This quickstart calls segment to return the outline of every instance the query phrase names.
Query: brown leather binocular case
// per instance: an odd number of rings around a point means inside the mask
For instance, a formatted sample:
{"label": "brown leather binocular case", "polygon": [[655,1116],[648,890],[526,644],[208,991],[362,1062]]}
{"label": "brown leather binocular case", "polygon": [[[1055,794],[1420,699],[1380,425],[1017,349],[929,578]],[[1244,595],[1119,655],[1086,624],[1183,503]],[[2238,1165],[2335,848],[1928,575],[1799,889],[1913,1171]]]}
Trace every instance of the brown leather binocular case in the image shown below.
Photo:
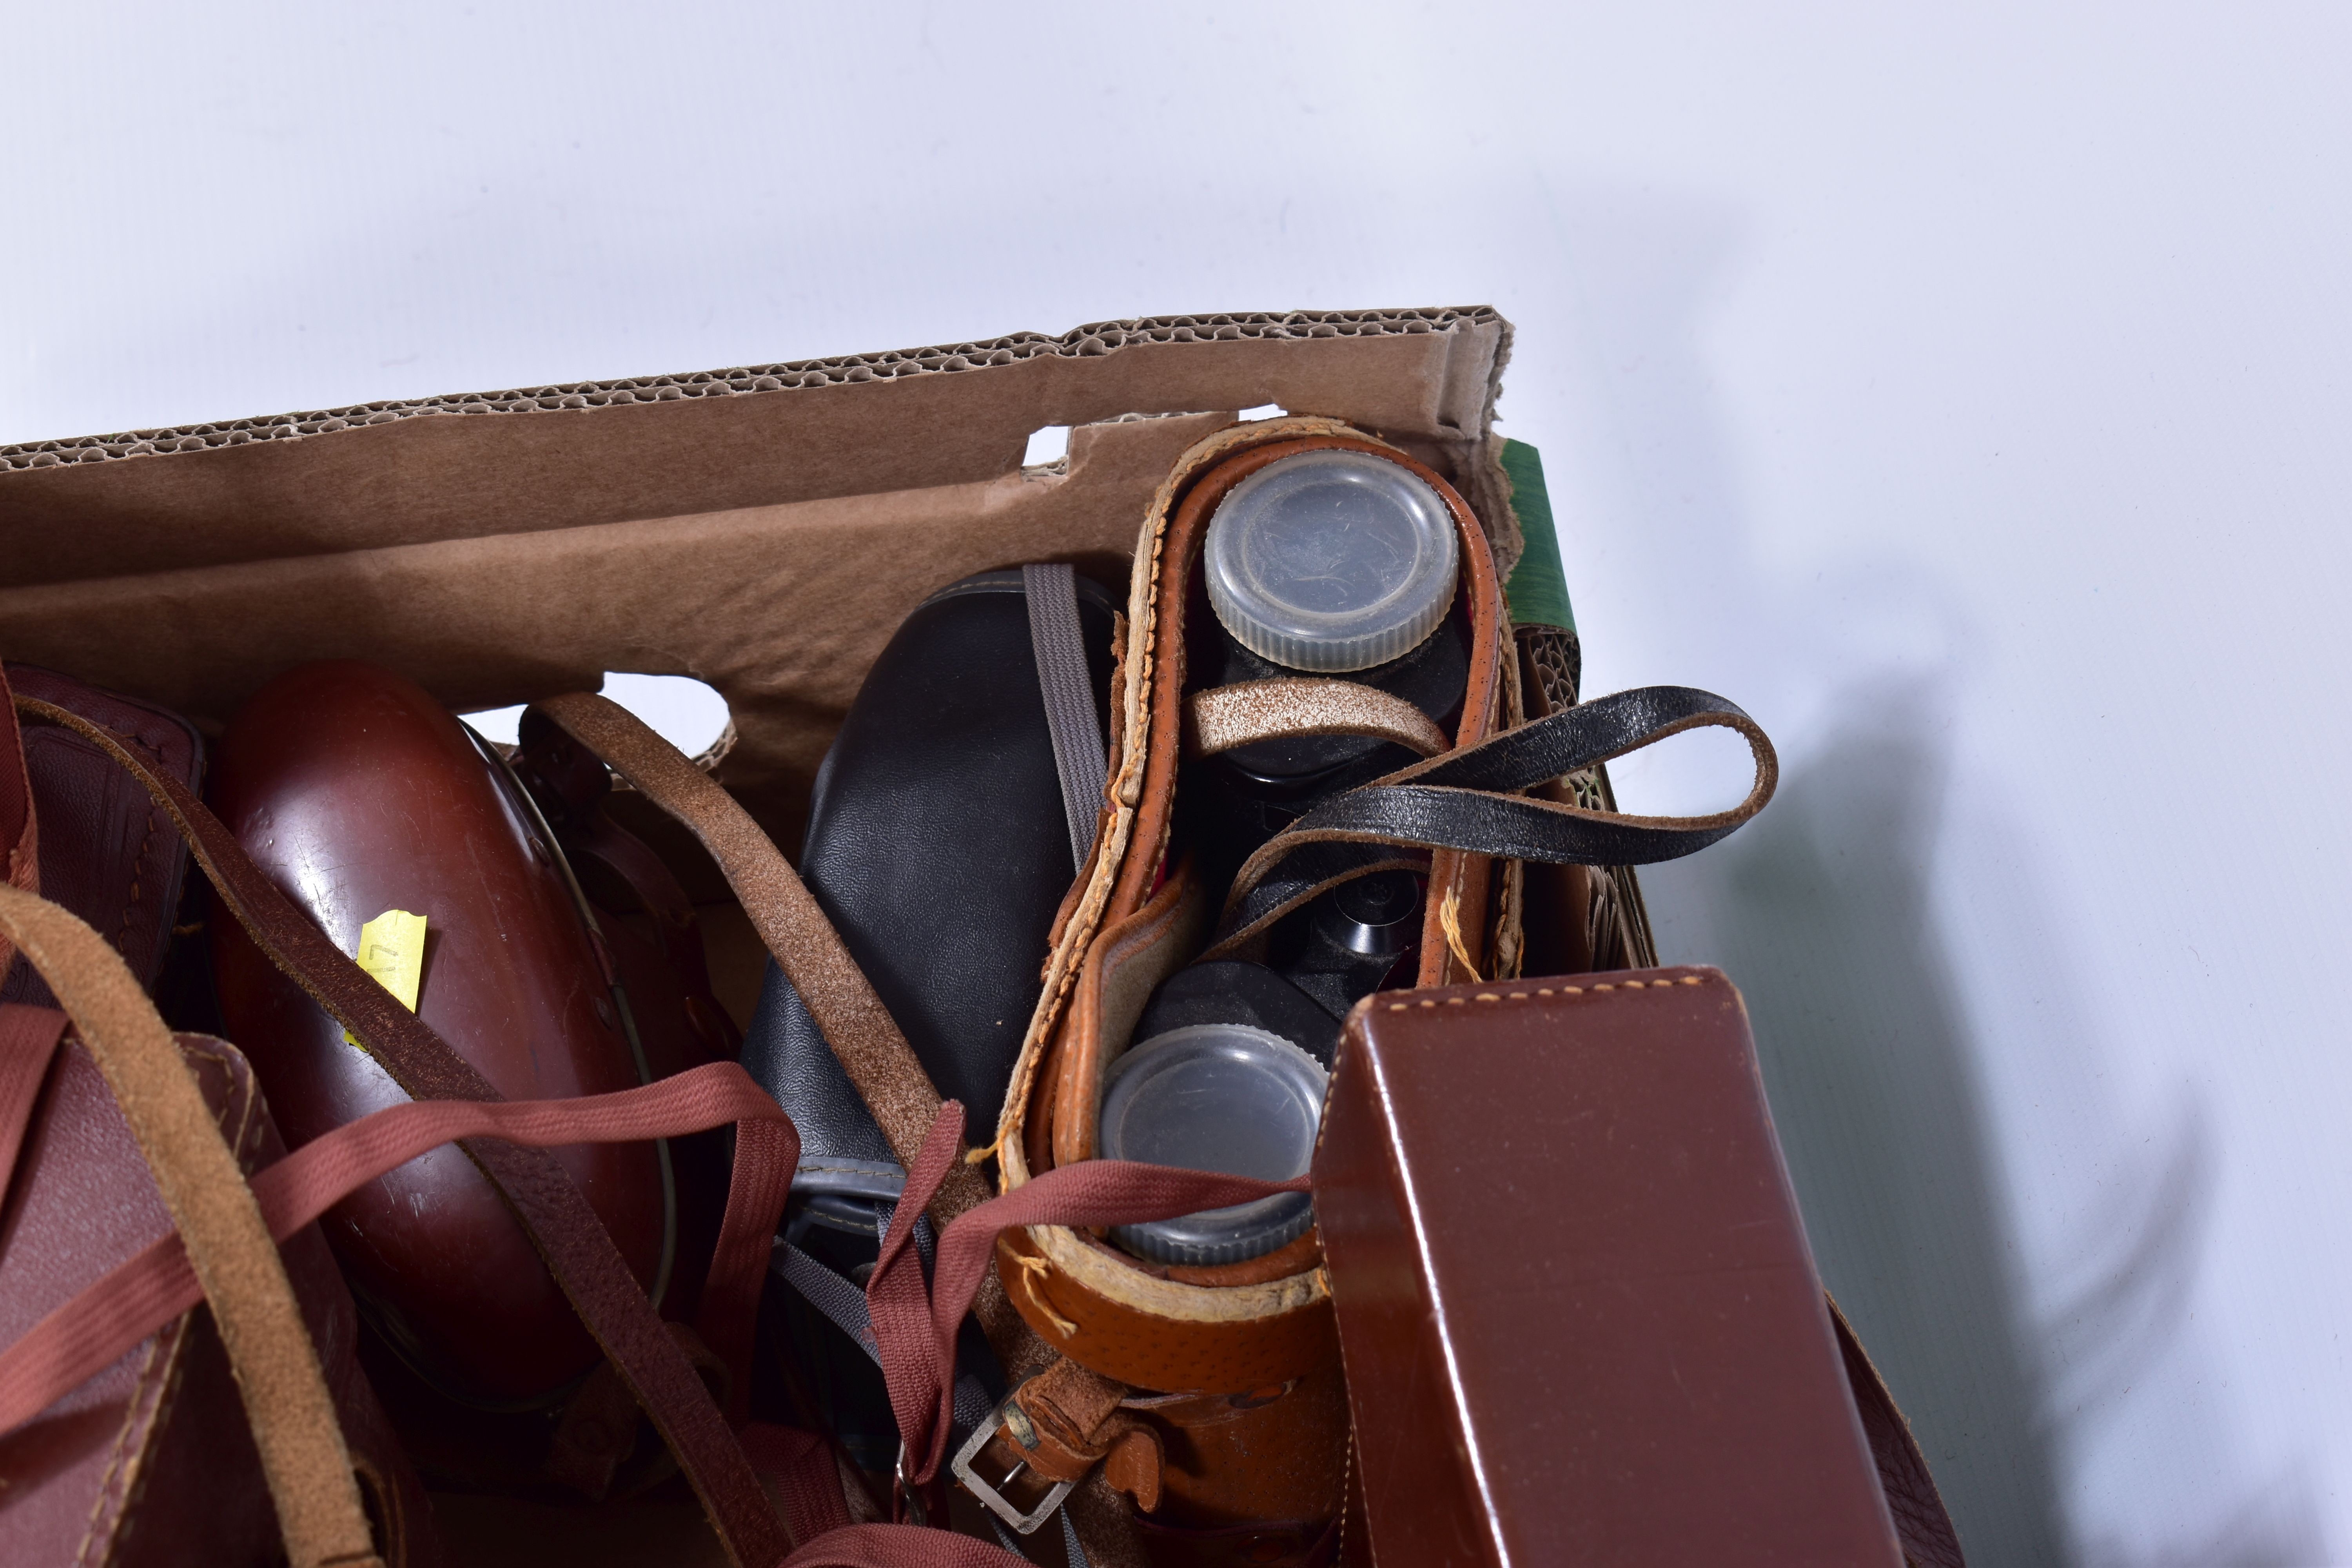
{"label": "brown leather binocular case", "polygon": [[[1148,995],[1178,967],[1202,956],[1251,956],[1280,917],[1350,878],[1402,867],[1427,879],[1415,985],[1428,987],[1514,974],[1527,950],[1528,923],[1572,931],[1590,954],[1584,879],[1546,879],[1533,917],[1521,859],[1373,821],[1371,799],[1521,726],[1530,715],[1520,658],[1484,527],[1450,485],[1404,453],[1330,420],[1288,418],[1227,429],[1188,451],[1160,494],[1139,536],[1115,721],[1111,781],[1091,860],[1058,921],[1044,998],[1032,1023],[994,1145],[1005,1187],[1096,1156],[1105,1071],[1128,1044]],[[994,1440],[993,1461],[1045,1476],[1083,1473],[1090,1456],[1148,1516],[1142,1528],[1165,1559],[1209,1561],[1244,1533],[1264,1562],[1307,1563],[1331,1551],[1348,1479],[1349,1414],[1328,1277],[1316,1231],[1255,1259],[1199,1267],[1147,1263],[1086,1229],[1039,1225],[1003,1236],[997,1259],[1010,1300],[1039,1341],[1063,1360],[1014,1394],[1015,1415],[1068,1453]],[[1457,611],[1467,634],[1470,668],[1454,733],[1430,735],[1427,719],[1361,686],[1304,678],[1202,690],[1188,680],[1187,612],[1210,520],[1234,486],[1282,458],[1319,449],[1364,453],[1402,466],[1444,499],[1460,543]],[[1185,757],[1271,739],[1339,732],[1401,742],[1428,759],[1355,793],[1355,805],[1318,810],[1251,856],[1231,889],[1201,887],[1177,830],[1177,784]],[[1715,837],[1757,809],[1770,791],[1770,752],[1743,714],[1689,721],[1734,723],[1759,747],[1758,789]],[[1677,727],[1652,722],[1636,744]],[[1330,828],[1331,809],[1358,813]],[[1574,890],[1576,908],[1549,895]]]}

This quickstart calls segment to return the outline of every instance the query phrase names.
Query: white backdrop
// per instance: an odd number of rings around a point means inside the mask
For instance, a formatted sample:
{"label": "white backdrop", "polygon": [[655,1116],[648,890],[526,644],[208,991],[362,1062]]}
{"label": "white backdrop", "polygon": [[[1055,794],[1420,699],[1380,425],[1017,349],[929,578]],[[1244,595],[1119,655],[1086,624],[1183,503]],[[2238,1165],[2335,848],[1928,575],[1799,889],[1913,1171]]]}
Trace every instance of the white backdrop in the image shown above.
{"label": "white backdrop", "polygon": [[[1780,801],[1733,843],[1648,879],[1668,958],[1721,962],[1748,991],[1819,1258],[1928,1445],[1976,1563],[2276,1565],[2352,1560],[2352,1398],[2344,1350],[2347,1055],[2333,1009],[2347,945],[2345,511],[2352,497],[2352,22],[2323,5],[1164,5],[1122,19],[1089,7],[444,5],[81,8],[0,0],[0,126],[16,175],[0,254],[0,441],[68,436],[386,398],[809,357],[1170,311],[1493,302],[1519,327],[1503,428],[1544,450],[1592,690],[1664,680],[1732,694],[1775,732],[1790,771]],[[1688,803],[1734,790],[1735,761],[1696,743],[1620,780],[1635,804]]]}

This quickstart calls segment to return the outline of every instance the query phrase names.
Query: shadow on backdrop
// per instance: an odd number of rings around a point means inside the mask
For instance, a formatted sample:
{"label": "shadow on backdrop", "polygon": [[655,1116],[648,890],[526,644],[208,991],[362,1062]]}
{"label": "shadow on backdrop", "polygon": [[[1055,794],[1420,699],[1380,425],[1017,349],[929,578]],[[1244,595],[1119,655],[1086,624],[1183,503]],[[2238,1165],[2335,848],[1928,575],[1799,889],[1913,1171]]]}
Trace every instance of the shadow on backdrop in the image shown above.
{"label": "shadow on backdrop", "polygon": [[1928,878],[1948,768],[1921,683],[1903,681],[1856,694],[1827,743],[1786,779],[1772,806],[1738,838],[1708,855],[1644,873],[1675,931],[1666,943],[1723,965],[1748,997],[1775,1120],[1824,1278],[1869,1347],[1925,1448],[1973,1563],[2025,1567],[2070,1562],[2037,1355],[2027,1342],[2003,1201],[1959,997],[1930,913]]}
{"label": "shadow on backdrop", "polygon": [[[1895,562],[1796,596],[1760,565],[1706,331],[1748,249],[1745,215],[1720,203],[1648,189],[1546,188],[1547,210],[1572,262],[1592,425],[1581,447],[1559,447],[1581,492],[1562,541],[1571,584],[1620,599],[1612,615],[1645,647],[1589,648],[1598,666],[1672,654],[1676,667],[1747,669],[1753,700],[1825,712],[1766,814],[1724,846],[1643,873],[1665,961],[1720,963],[1747,995],[1773,1112],[1820,1267],[1911,1420],[1978,1568],[2303,1568],[2329,1561],[2308,1482],[2295,1471],[2253,1482],[2226,1420],[2183,1415],[2177,1402],[2205,1375],[2188,1318],[2219,1160],[2194,1093],[2168,1125],[2140,1126],[2104,1089],[2097,1021],[2039,934],[2064,929],[2023,856],[1998,858],[1999,900],[2014,936],[2007,974],[1960,974],[1936,915],[1937,864],[1957,761],[1948,752],[1956,651],[1969,642],[1934,583]],[[2052,1091],[2039,1133],[2109,1173],[2112,1202],[2085,1204],[2080,1183],[2032,1195],[2064,1237],[2025,1257],[2007,1172],[2038,1167],[2002,1156],[2031,1140],[1991,1115],[1989,1049],[1969,1015],[1997,986],[2031,986],[2034,1012],[2001,1046]],[[2113,1464],[2134,1452],[2172,1461],[2119,1483]]]}
{"label": "shadow on backdrop", "polygon": [[[2111,1205],[2069,1221],[2083,1245],[2039,1308],[2019,1249],[1963,985],[1933,912],[1930,879],[1950,771],[1935,680],[1889,679],[1851,690],[1826,744],[1788,776],[1771,808],[1737,839],[1712,853],[1644,873],[1670,961],[1718,962],[1747,996],[1773,1113],[1823,1278],[1868,1345],[1930,1459],[1972,1563],[2100,1568],[2307,1568],[2328,1562],[2314,1501],[2299,1476],[2277,1479],[2240,1500],[2202,1539],[2155,1547],[2101,1536],[2070,1517],[2063,1489],[2104,1422],[2168,1360],[2197,1347],[2182,1343],[2216,1171],[2208,1119],[2194,1099],[2122,1159]],[[2058,1079],[2086,1070],[2073,998],[2054,994],[2034,1044]],[[2116,1127],[2068,1129],[2093,1158],[2126,1143]],[[2037,898],[2029,885],[2014,889],[2028,924]]]}

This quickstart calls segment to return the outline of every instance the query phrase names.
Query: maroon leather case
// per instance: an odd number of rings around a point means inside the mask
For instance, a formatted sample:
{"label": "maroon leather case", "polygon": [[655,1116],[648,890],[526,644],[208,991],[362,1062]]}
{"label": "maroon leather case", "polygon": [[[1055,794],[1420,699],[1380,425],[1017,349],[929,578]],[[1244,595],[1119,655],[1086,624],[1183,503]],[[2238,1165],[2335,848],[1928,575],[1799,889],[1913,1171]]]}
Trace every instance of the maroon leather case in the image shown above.
{"label": "maroon leather case", "polygon": [[[22,726],[22,742],[38,827],[41,893],[90,924],[113,944],[143,986],[153,987],[171,939],[187,861],[186,851],[168,816],[150,800],[141,784],[93,743],[58,725],[33,723]],[[12,664],[6,669],[7,686],[17,694],[52,703],[112,731],[160,769],[194,789],[199,784],[205,753],[198,734],[184,720],[163,709],[109,693],[50,670]],[[54,997],[29,963],[17,954],[0,984],[0,1002],[51,1007]]]}
{"label": "maroon leather case", "polygon": [[1358,1436],[1364,1524],[1378,1563],[1899,1564],[1903,1562],[1773,1132],[1740,996],[1718,971],[1685,967],[1371,997],[1349,1022],[1314,1167],[1316,1200]]}
{"label": "maroon leather case", "polygon": [[[207,1309],[194,1308],[0,1442],[0,1560],[16,1568],[107,1563],[121,1568],[201,1563],[257,1568],[286,1560],[277,1521],[236,1382]],[[95,1064],[70,1041],[56,1049],[0,1208],[0,1344],[13,1343],[36,1323],[171,1227],[171,1220],[127,1124]],[[388,1563],[399,1568],[431,1568],[442,1561],[425,1495],[378,1406],[353,1353],[358,1326],[352,1300],[315,1226],[288,1239],[281,1250],[335,1403]],[[220,1040],[182,1035],[181,1052],[248,1173],[284,1155],[245,1058]]]}

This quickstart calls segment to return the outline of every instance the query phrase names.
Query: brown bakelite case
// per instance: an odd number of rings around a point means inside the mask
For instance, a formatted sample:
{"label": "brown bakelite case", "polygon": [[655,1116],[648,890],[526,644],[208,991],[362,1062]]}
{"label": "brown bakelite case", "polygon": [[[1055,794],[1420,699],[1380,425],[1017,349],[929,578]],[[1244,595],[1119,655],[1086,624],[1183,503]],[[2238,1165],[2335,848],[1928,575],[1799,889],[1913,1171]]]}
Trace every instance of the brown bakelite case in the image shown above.
{"label": "brown bakelite case", "polygon": [[1314,1168],[1316,1199],[1357,1432],[1371,1558],[1382,1564],[1901,1564],[1899,1552],[1769,1121],[1741,998],[1718,971],[1686,967],[1369,998],[1349,1023]]}
{"label": "brown bakelite case", "polygon": [[[635,1089],[641,1079],[594,945],[550,849],[451,715],[410,680],[364,664],[335,661],[298,668],[262,689],[238,715],[217,747],[210,802],[260,868],[347,952],[356,950],[362,924],[396,908],[428,921],[417,1014],[509,1100],[567,1098]],[[352,1194],[320,1222],[371,1318],[413,1368],[455,1398],[494,1406],[547,1397],[594,1363],[598,1352],[498,1192],[456,1145],[445,1145]],[[211,921],[223,1017],[256,1068],[289,1142],[298,1144],[408,1097],[294,982],[278,971],[232,920]],[[656,1148],[640,1144],[574,1145],[553,1152],[586,1195],[641,1283],[656,1286],[668,1226],[674,1275],[677,1236]]]}

